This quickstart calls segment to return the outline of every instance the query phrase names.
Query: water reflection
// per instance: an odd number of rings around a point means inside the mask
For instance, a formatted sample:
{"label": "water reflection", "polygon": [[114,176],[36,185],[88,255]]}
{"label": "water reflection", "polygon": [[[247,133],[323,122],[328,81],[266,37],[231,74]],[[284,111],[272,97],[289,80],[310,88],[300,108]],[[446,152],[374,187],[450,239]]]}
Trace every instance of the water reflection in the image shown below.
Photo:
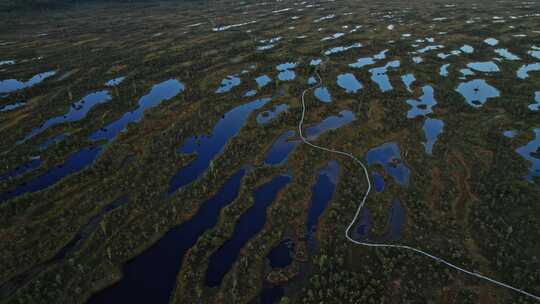
{"label": "water reflection", "polygon": [[30,193],[42,190],[56,183],[65,177],[80,171],[84,169],[91,164],[92,164],[99,154],[102,148],[100,145],[99,147],[85,148],[73,154],[61,165],[59,165],[36,177],[21,185],[17,186],[14,190],[5,192],[0,194],[0,203],[16,197],[26,193]]}
{"label": "water reflection", "polygon": [[482,106],[489,98],[494,98],[500,96],[500,92],[495,88],[491,86],[484,80],[480,79],[476,79],[471,81],[460,84],[456,90],[463,96],[468,104],[472,106],[477,108]]}
{"label": "water reflection", "polygon": [[413,92],[411,88],[411,86],[416,80],[416,79],[413,74],[407,74],[401,76],[402,81],[404,84],[408,92]]}
{"label": "water reflection", "polygon": [[335,47],[325,51],[324,54],[327,56],[339,53],[346,51],[350,49],[357,48],[361,48],[363,45],[360,43],[354,43],[354,44],[347,46],[341,46]]}
{"label": "water reflection", "polygon": [[241,79],[238,76],[234,75],[230,75],[221,81],[220,87],[215,92],[219,94],[228,92],[241,83]]}
{"label": "water reflection", "polygon": [[111,123],[105,127],[91,134],[89,138],[93,141],[96,141],[106,139],[110,141],[116,137],[120,132],[124,131],[129,123],[136,123],[140,122],[144,115],[145,110],[156,107],[164,101],[171,99],[184,90],[184,85],[177,80],[171,79],[158,84],[154,85],[149,93],[139,99],[137,109],[131,112],[127,112],[119,119]]}
{"label": "water reflection", "polygon": [[11,171],[3,174],[0,174],[0,181],[17,177],[32,171],[40,167],[41,163],[42,163],[40,159],[38,158],[34,158],[36,159],[32,159],[28,162],[22,165],[17,167]]}
{"label": "water reflection", "polygon": [[411,99],[405,101],[414,108],[409,110],[406,117],[411,119],[420,116],[425,116],[433,112],[432,108],[437,104],[436,100],[434,98],[434,91],[432,87],[427,85],[422,88],[423,94],[419,100]]}
{"label": "water reflection", "polygon": [[381,236],[373,235],[371,231],[372,227],[372,223],[369,209],[364,208],[355,231],[356,236],[363,240],[366,240],[373,243],[386,243],[390,241],[396,241],[402,239],[402,232],[405,221],[405,211],[402,206],[400,200],[396,198],[392,201],[392,205],[388,213],[388,229],[386,233]]}
{"label": "water reflection", "polygon": [[312,140],[316,140],[319,136],[328,131],[337,129],[343,126],[348,124],[356,119],[354,113],[348,110],[344,110],[339,113],[339,116],[331,116],[326,118],[321,122],[311,127],[307,128],[304,135],[307,139]]}
{"label": "water reflection", "polygon": [[38,128],[33,129],[20,143],[24,142],[40,134],[45,131],[49,128],[56,125],[66,123],[79,121],[85,118],[89,111],[96,105],[106,103],[113,99],[112,98],[108,91],[104,90],[89,94],[78,101],[72,104],[68,112],[63,115],[58,116],[51,118],[46,121]]}
{"label": "water reflection", "polygon": [[520,79],[525,79],[529,77],[529,74],[527,73],[531,72],[540,71],[540,63],[533,63],[531,64],[527,64],[520,67],[517,72],[517,77]]}
{"label": "water reflection", "polygon": [[324,167],[320,171],[316,182],[311,189],[312,193],[310,207],[308,213],[308,218],[306,224],[306,237],[311,253],[315,246],[315,236],[320,216],[323,214],[332,198],[337,184],[340,170],[339,165],[335,160],[332,160]]}
{"label": "water reflection", "polygon": [[371,74],[371,78],[379,87],[379,88],[382,92],[386,92],[392,90],[393,88],[390,82],[389,78],[386,73],[387,73],[388,69],[393,68],[398,68],[400,67],[400,63],[399,59],[394,61],[389,62],[384,66],[370,69],[369,71]]}
{"label": "water reflection", "polygon": [[466,44],[464,45],[460,48],[460,51],[464,52],[462,53],[470,54],[474,52],[474,48],[471,46]]}
{"label": "water reflection", "polygon": [[264,163],[268,165],[278,165],[283,164],[289,155],[295,148],[300,142],[299,140],[293,140],[294,135],[295,137],[296,132],[292,131],[287,131],[282,134],[278,138],[274,143],[268,152],[266,157]]}
{"label": "water reflection", "polygon": [[0,93],[9,93],[27,88],[29,88],[42,82],[46,79],[55,75],[57,71],[50,71],[48,72],[41,73],[34,76],[26,82],[22,82],[14,79],[0,80]]}
{"label": "water reflection", "polygon": [[205,232],[215,226],[218,220],[221,209],[233,202],[238,195],[242,179],[245,173],[245,169],[241,169],[225,182],[215,195],[203,203],[197,212],[193,217],[168,231],[157,243],[123,266],[123,276],[121,281],[99,293],[90,300],[90,304],[105,303],[123,303],[127,302],[140,303],[168,303],[173,289],[176,284],[177,275],[181,268],[184,255],[197,241]]}
{"label": "water reflection", "polygon": [[520,57],[512,53],[507,49],[501,48],[497,49],[496,48],[495,53],[496,53],[502,57],[507,60],[514,61],[520,60]]}
{"label": "water reflection", "polygon": [[494,46],[496,45],[500,42],[497,39],[493,38],[488,38],[484,40],[484,43],[489,44],[487,45]]}
{"label": "water reflection", "polygon": [[277,70],[281,72],[278,75],[278,79],[282,81],[287,81],[294,80],[296,76],[295,72],[291,69],[293,69],[298,65],[295,63],[287,62],[289,63],[284,63],[277,66]]}
{"label": "water reflection", "polygon": [[447,77],[449,73],[448,70],[448,69],[450,66],[450,64],[444,64],[440,67],[439,74],[439,75],[443,77]]}
{"label": "water reflection", "polygon": [[540,153],[539,155],[540,147],[540,128],[536,128],[538,129],[534,129],[535,134],[535,138],[526,145],[516,149],[516,152],[520,154],[520,155],[531,163],[531,167],[529,168],[529,172],[526,178],[530,181],[533,181],[533,179],[540,176]]}
{"label": "water reflection", "polygon": [[271,78],[269,76],[265,75],[261,75],[255,79],[257,83],[259,88],[262,88],[271,82]]}
{"label": "water reflection", "polygon": [[498,66],[492,61],[489,61],[485,62],[475,62],[467,64],[467,67],[474,70],[481,72],[488,73],[494,72],[498,72],[500,71]]}
{"label": "water reflection", "polygon": [[24,101],[20,101],[12,104],[8,104],[3,106],[0,106],[0,112],[4,112],[11,111],[24,106],[26,105],[26,102]]}
{"label": "water reflection", "polygon": [[329,103],[332,101],[330,93],[327,87],[322,86],[315,89],[314,94],[318,100],[325,103]]}
{"label": "water reflection", "polygon": [[280,114],[289,108],[289,104],[280,104],[275,106],[272,110],[262,112],[257,115],[256,119],[258,123],[263,125],[266,124],[277,117]]}
{"label": "water reflection", "polygon": [[105,84],[106,86],[111,87],[117,86],[122,83],[125,79],[126,77],[121,76],[123,77],[118,77],[108,81]]}
{"label": "water reflection", "polygon": [[539,91],[535,93],[535,103],[529,105],[528,108],[533,111],[539,111],[540,109],[540,91]]}
{"label": "water reflection", "polygon": [[444,123],[442,120],[429,118],[425,120],[423,128],[425,135],[427,141],[423,143],[426,153],[432,156],[433,147],[439,136],[443,131]]}
{"label": "water reflection", "polygon": [[369,166],[377,164],[381,165],[384,169],[386,173],[393,177],[394,181],[400,185],[404,186],[408,186],[409,182],[410,173],[410,169],[404,164],[401,158],[400,150],[396,142],[389,142],[377,147],[370,149],[367,154],[366,158]]}
{"label": "water reflection", "polygon": [[249,240],[262,230],[266,222],[267,210],[279,193],[291,180],[291,176],[280,175],[255,190],[253,194],[254,202],[252,206],[243,214],[240,217],[236,223],[232,237],[228,240],[216,251],[210,256],[205,279],[207,286],[212,287],[218,286],[237,258],[241,250]]}
{"label": "water reflection", "polygon": [[236,135],[245,124],[248,118],[253,111],[260,108],[271,100],[268,98],[262,98],[236,107],[225,114],[214,127],[210,136],[201,135],[189,137],[178,151],[185,154],[197,153],[197,158],[184,167],[177,171],[171,179],[168,194],[172,194],[180,188],[196,180],[208,167],[213,159],[223,152],[224,147],[231,138]]}
{"label": "water reflection", "polygon": [[272,268],[283,268],[289,266],[292,262],[292,257],[291,253],[293,252],[294,248],[294,242],[290,239],[286,239],[281,241],[278,245],[271,249],[271,250],[267,256],[267,260],[268,259]]}
{"label": "water reflection", "polygon": [[348,93],[355,93],[363,88],[363,86],[356,78],[352,73],[345,73],[347,74],[342,74],[338,75],[337,80],[337,84],[344,89]]}
{"label": "water reflection", "polygon": [[377,172],[373,172],[372,175],[374,187],[376,192],[380,193],[384,191],[385,186],[385,182],[383,177],[381,174]]}

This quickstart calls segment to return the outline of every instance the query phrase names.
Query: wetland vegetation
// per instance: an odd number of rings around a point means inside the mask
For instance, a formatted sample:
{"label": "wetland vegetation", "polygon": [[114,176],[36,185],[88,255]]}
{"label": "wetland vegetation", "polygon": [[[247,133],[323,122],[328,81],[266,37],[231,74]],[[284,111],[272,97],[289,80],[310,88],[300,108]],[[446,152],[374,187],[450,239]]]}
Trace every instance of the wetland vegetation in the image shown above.
{"label": "wetland vegetation", "polygon": [[365,163],[373,188],[350,234],[358,241],[412,246],[535,295],[540,296],[540,1],[437,0],[387,1],[378,0],[264,1],[170,1],[0,0],[0,303],[521,303],[537,303],[536,299],[464,274],[408,250],[363,247],[348,240],[344,234],[368,188],[362,168],[348,158],[314,149],[302,141],[297,127],[306,101],[304,136],[317,145],[349,152]]}

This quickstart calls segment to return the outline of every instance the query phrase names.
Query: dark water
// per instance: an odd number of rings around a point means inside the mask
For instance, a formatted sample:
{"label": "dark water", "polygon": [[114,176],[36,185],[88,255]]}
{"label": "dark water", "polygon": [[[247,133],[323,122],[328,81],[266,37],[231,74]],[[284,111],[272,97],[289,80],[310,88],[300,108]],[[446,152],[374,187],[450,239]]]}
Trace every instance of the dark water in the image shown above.
{"label": "dark water", "polygon": [[219,120],[212,130],[212,134],[208,137],[204,135],[189,137],[180,149],[179,147],[179,152],[184,154],[197,153],[197,158],[177,172],[170,181],[170,185],[168,193],[172,194],[180,188],[196,180],[208,167],[213,159],[220,154],[227,143],[232,137],[236,135],[245,124],[248,118],[253,111],[265,105],[271,99],[267,98],[263,98],[244,104],[233,109],[226,113],[223,118]]}
{"label": "dark water", "polygon": [[319,219],[326,209],[332,198],[337,184],[340,169],[338,163],[334,160],[328,163],[324,168],[320,170],[317,180],[311,190],[312,192],[310,207],[308,213],[308,218],[306,224],[306,237],[308,241],[308,245],[313,249],[315,240],[315,235]]}
{"label": "dark water", "polygon": [[85,118],[89,111],[96,105],[108,102],[112,99],[108,91],[104,90],[102,91],[95,92],[86,96],[79,101],[74,103],[66,114],[51,118],[46,121],[38,128],[33,129],[22,141],[23,142],[28,140],[43,132],[49,128],[56,125],[70,122],[74,122],[79,121]]}
{"label": "dark water", "polygon": [[536,128],[538,129],[534,129],[535,134],[535,138],[526,145],[521,147],[516,150],[522,157],[530,162],[531,166],[530,166],[528,174],[526,178],[530,181],[533,181],[534,178],[540,176],[540,128]]}
{"label": "dark water", "polygon": [[360,239],[375,243],[381,243],[400,240],[402,236],[402,231],[405,220],[405,212],[399,199],[394,199],[391,207],[388,212],[388,228],[385,234],[379,236],[375,236],[371,233],[372,223],[370,214],[367,208],[363,208],[358,225],[356,229],[356,234]]}
{"label": "dark water", "polygon": [[391,85],[389,77],[387,75],[389,68],[396,69],[400,67],[400,60],[393,60],[395,61],[388,62],[385,66],[373,68],[368,71],[371,73],[371,78],[378,86],[381,92],[386,92],[392,90],[393,86]]}
{"label": "dark water", "polygon": [[339,116],[329,116],[319,123],[311,127],[307,128],[304,135],[310,140],[315,140],[321,135],[326,132],[330,130],[334,130],[344,126],[350,123],[356,119],[354,113],[348,110],[344,110],[339,113]]}
{"label": "dark water", "polygon": [[30,172],[38,168],[41,164],[42,163],[40,159],[34,159],[29,162],[23,165],[17,167],[13,170],[4,174],[0,174],[0,181],[17,177],[29,172]]}
{"label": "dark water", "polygon": [[221,209],[231,203],[238,195],[242,179],[245,174],[246,169],[241,169],[228,179],[213,197],[203,203],[195,216],[170,230],[153,246],[126,264],[123,269],[123,277],[121,281],[92,297],[89,303],[167,303],[175,286],[178,273],[181,267],[184,254],[193,246],[202,234],[216,225]]}
{"label": "dark water", "polygon": [[432,87],[427,85],[422,88],[423,94],[419,99],[410,99],[406,101],[412,107],[407,114],[407,118],[413,119],[419,116],[425,116],[433,112],[432,108],[437,104],[437,102],[434,97],[434,91]]}
{"label": "dark water", "polygon": [[427,141],[423,143],[426,153],[432,155],[433,147],[439,136],[443,132],[444,124],[443,120],[429,118],[425,120],[423,128],[425,135]]}
{"label": "dark water", "polygon": [[373,172],[372,175],[375,191],[380,193],[384,191],[385,185],[384,178],[377,172]]}
{"label": "dark water", "polygon": [[41,150],[45,150],[52,145],[63,141],[66,139],[69,134],[61,134],[47,139],[41,144],[39,145],[39,149]]}
{"label": "dark water", "polygon": [[458,92],[464,97],[466,102],[470,105],[477,108],[482,106],[490,98],[500,97],[500,92],[494,87],[488,84],[485,80],[481,79],[476,79],[466,82],[460,83],[456,90]]}
{"label": "dark water", "polygon": [[301,141],[292,139],[295,137],[296,132],[291,130],[292,131],[287,131],[282,134],[278,138],[274,143],[267,154],[266,158],[264,162],[269,165],[278,165],[283,164],[289,155]]}
{"label": "dark water", "polygon": [[9,93],[27,88],[31,87],[40,83],[46,79],[56,74],[56,71],[50,71],[48,72],[40,73],[32,77],[32,78],[25,82],[13,79],[0,80],[0,93]]}
{"label": "dark water", "polygon": [[390,142],[369,150],[366,157],[369,165],[380,164],[391,177],[399,184],[404,186],[408,186],[409,182],[410,173],[410,169],[404,164],[401,158],[400,150],[398,146],[395,142]]}
{"label": "dark water", "polygon": [[73,154],[61,165],[55,167],[23,184],[19,185],[12,191],[5,192],[0,194],[0,202],[3,202],[21,195],[27,193],[35,192],[46,188],[56,183],[67,176],[78,172],[84,169],[89,165],[94,162],[102,148],[100,145],[99,147],[85,148]]}
{"label": "dark water", "polygon": [[[296,132],[291,130],[283,133],[274,143],[268,152],[264,162],[268,165],[279,165],[283,164],[289,155],[301,141],[296,136]],[[313,126],[308,128],[304,131],[304,135],[310,140],[316,140],[321,135],[330,130],[337,129],[355,120],[354,112],[344,110],[340,112],[340,116],[330,116]]]}
{"label": "dark water", "polygon": [[282,175],[274,178],[269,182],[256,189],[253,194],[254,200],[254,204],[241,216],[236,224],[232,237],[220,248],[212,254],[209,260],[209,266],[206,275],[206,285],[210,287],[215,287],[221,284],[222,279],[231,268],[239,255],[240,251],[249,240],[262,230],[266,222],[267,209],[275,199],[278,193],[291,181],[291,177]]}
{"label": "dark water", "polygon": [[98,130],[89,136],[92,141],[96,141],[106,139],[110,141],[116,137],[120,132],[124,131],[129,123],[136,123],[140,122],[144,115],[145,110],[155,107],[162,103],[164,101],[171,99],[184,90],[184,85],[177,80],[171,79],[155,85],[148,94],[139,99],[137,109],[131,112],[126,112],[121,118],[102,129]]}
{"label": "dark water", "polygon": [[272,268],[283,268],[289,266],[292,262],[292,256],[291,254],[294,248],[294,243],[291,239],[287,239],[282,241],[275,247],[270,251],[267,257],[269,261]]}
{"label": "dark water", "polygon": [[241,79],[238,76],[234,75],[230,75],[226,77],[228,78],[223,79],[220,86],[216,91],[216,93],[220,94],[228,92],[241,83]]}
{"label": "dark water", "polygon": [[289,108],[289,105],[285,104],[280,104],[275,106],[273,106],[275,107],[271,110],[266,111],[258,114],[256,119],[258,123],[264,125],[268,123],[277,117],[283,112]]}
{"label": "dark water", "polygon": [[260,296],[260,304],[270,304],[279,303],[280,299],[284,296],[284,291],[283,286],[279,285],[268,287],[263,289]]}
{"label": "dark water", "polygon": [[338,75],[337,80],[337,84],[341,87],[347,92],[345,93],[355,93],[362,89],[363,87],[362,83],[351,73],[344,73],[346,74],[342,74]]}

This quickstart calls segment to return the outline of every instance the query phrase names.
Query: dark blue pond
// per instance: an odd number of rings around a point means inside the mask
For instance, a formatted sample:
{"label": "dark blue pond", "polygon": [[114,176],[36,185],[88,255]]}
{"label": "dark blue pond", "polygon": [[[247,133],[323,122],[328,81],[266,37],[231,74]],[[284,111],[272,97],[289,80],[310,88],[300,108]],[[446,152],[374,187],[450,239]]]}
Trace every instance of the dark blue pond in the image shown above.
{"label": "dark blue pond", "polygon": [[528,174],[526,178],[531,182],[536,177],[540,177],[540,128],[534,129],[535,135],[535,139],[529,142],[528,144],[517,149],[516,150],[524,159],[528,160],[531,164]]}
{"label": "dark blue pond", "polygon": [[356,229],[356,235],[361,239],[376,243],[381,243],[400,240],[402,236],[402,231],[405,220],[405,212],[399,199],[394,199],[388,213],[388,229],[382,236],[374,236],[371,232],[372,225],[370,213],[367,208],[363,209],[359,222],[359,224]]}
{"label": "dark blue pond", "polygon": [[282,134],[274,143],[268,152],[265,160],[265,164],[272,165],[280,165],[286,160],[288,156],[295,148],[300,142],[299,140],[293,140],[297,132],[290,130],[292,131],[287,131]]}
{"label": "dark blue pond", "polygon": [[265,86],[271,82],[272,80],[271,78],[266,75],[261,75],[255,79],[257,83],[259,88],[261,88]]}
{"label": "dark blue pond", "polygon": [[125,79],[125,77],[121,76],[123,77],[118,77],[113,79],[106,82],[105,85],[109,87],[113,87],[118,85],[122,83]]}
{"label": "dark blue pond", "polygon": [[267,209],[275,199],[277,195],[292,179],[288,176],[281,175],[274,178],[269,182],[256,189],[253,194],[254,200],[253,206],[251,207],[241,216],[236,224],[232,237],[220,248],[212,254],[209,260],[209,266],[206,275],[206,285],[210,287],[215,287],[219,285],[226,274],[229,271],[239,255],[240,251],[249,240],[262,230],[266,222],[266,215]]}
{"label": "dark blue pond", "polygon": [[238,76],[234,75],[230,75],[226,77],[228,78],[223,79],[221,83],[219,88],[216,91],[216,93],[220,94],[228,92],[241,83],[241,79]]}
{"label": "dark blue pond", "polygon": [[350,123],[356,119],[354,113],[348,110],[344,110],[339,113],[339,116],[330,116],[326,118],[321,122],[313,126],[308,128],[305,132],[305,136],[310,140],[314,140],[327,131],[337,129]]}
{"label": "dark blue pond", "polygon": [[287,239],[282,241],[275,247],[270,251],[267,257],[269,261],[272,268],[283,268],[289,266],[292,262],[292,253],[294,249],[294,243],[291,239]]}
{"label": "dark blue pond", "polygon": [[155,85],[148,94],[139,99],[138,104],[138,108],[134,111],[125,113],[120,119],[97,131],[90,135],[91,141],[96,141],[106,139],[110,141],[126,128],[129,123],[140,122],[144,115],[145,110],[158,106],[164,101],[171,99],[184,90],[184,85],[177,80],[171,79]]}
{"label": "dark blue pond", "polygon": [[35,192],[46,188],[56,183],[65,177],[74,173],[81,171],[94,162],[102,148],[100,145],[99,147],[85,148],[73,154],[62,164],[50,169],[45,173],[34,178],[25,183],[18,186],[12,191],[5,192],[0,194],[0,202],[3,202],[21,195],[27,193]]}
{"label": "dark blue pond", "polygon": [[[301,141],[298,139],[294,139],[297,133],[291,130],[284,133],[276,140],[268,152],[264,162],[269,165],[278,165],[282,164]],[[339,128],[355,120],[354,112],[344,110],[340,112],[340,116],[332,116],[328,117],[319,123],[305,130],[304,135],[310,140],[316,140],[321,135],[327,131]]]}
{"label": "dark blue pond", "polygon": [[0,80],[0,93],[9,93],[23,89],[28,88],[40,83],[46,79],[56,74],[56,71],[50,71],[48,72],[41,73],[34,76],[26,82],[19,81],[14,79]]}
{"label": "dark blue pond", "polygon": [[0,181],[2,181],[8,179],[14,178],[16,177],[32,171],[38,168],[41,164],[42,163],[40,159],[32,159],[31,161],[23,165],[17,167],[13,170],[4,174],[0,174]]}
{"label": "dark blue pond", "polygon": [[238,133],[245,124],[250,114],[255,110],[265,105],[271,99],[267,98],[262,98],[239,106],[231,110],[224,115],[213,128],[212,134],[208,137],[204,135],[189,137],[179,150],[180,153],[188,154],[197,153],[197,158],[177,172],[171,179],[168,194],[171,194],[180,188],[194,181],[206,170],[213,159],[222,152],[224,147],[229,140]]}
{"label": "dark blue pond", "polygon": [[437,104],[437,102],[434,97],[434,91],[432,87],[427,85],[422,88],[423,94],[418,100],[414,99],[410,99],[406,101],[412,107],[407,114],[407,118],[413,119],[419,116],[425,116],[433,112],[432,108]]}
{"label": "dark blue pond", "polygon": [[46,139],[39,147],[40,150],[45,150],[52,145],[64,141],[69,134],[59,134],[59,135]]}
{"label": "dark blue pond", "polygon": [[380,193],[384,191],[385,186],[385,182],[383,176],[382,176],[377,172],[373,172],[372,175],[375,191]]}
{"label": "dark blue pond", "polygon": [[332,100],[330,92],[327,87],[322,86],[315,89],[314,94],[318,100],[319,99],[322,102],[326,103],[330,103]]}
{"label": "dark blue pond", "polygon": [[388,175],[389,174],[399,184],[403,186],[408,186],[409,182],[410,172],[409,168],[405,166],[401,158],[400,150],[398,146],[395,142],[390,142],[369,150],[366,157],[367,161],[370,166],[376,164],[382,165]]}
{"label": "dark blue pond", "polygon": [[442,120],[429,118],[425,120],[423,128],[425,135],[427,141],[423,143],[426,153],[432,155],[433,147],[439,136],[443,131],[444,123]]}
{"label": "dark blue pond", "polygon": [[308,217],[306,225],[306,236],[310,249],[313,249],[315,240],[315,235],[318,223],[320,217],[326,209],[333,196],[338,180],[340,168],[338,163],[334,160],[328,163],[324,168],[320,170],[318,178],[315,184],[311,189],[312,193],[310,207],[308,213]]}
{"label": "dark blue pond", "polygon": [[280,104],[275,106],[273,106],[275,107],[271,110],[266,111],[258,114],[256,119],[258,123],[263,125],[266,124],[277,117],[277,116],[289,108],[289,105],[285,104]]}
{"label": "dark blue pond", "polygon": [[466,82],[460,83],[456,90],[458,92],[463,96],[468,104],[472,106],[477,108],[482,106],[490,98],[500,97],[500,92],[494,87],[488,84],[485,80],[481,79],[476,79]]}
{"label": "dark blue pond", "polygon": [[385,66],[373,68],[368,71],[371,73],[371,78],[378,86],[381,92],[386,92],[392,90],[393,86],[391,85],[389,77],[387,75],[389,68],[396,69],[400,67],[400,63],[399,59],[394,61],[388,62]]}
{"label": "dark blue pond", "polygon": [[196,215],[187,221],[175,227],[166,233],[157,243],[137,257],[125,264],[123,268],[123,277],[121,281],[92,297],[89,303],[168,303],[171,293],[175,287],[177,276],[182,264],[184,255],[197,241],[202,234],[216,225],[221,209],[231,203],[238,196],[242,178],[247,170],[241,169],[228,179],[213,197],[203,203]]}
{"label": "dark blue pond", "polygon": [[86,96],[79,101],[73,103],[69,110],[66,114],[59,116],[54,117],[49,119],[38,128],[33,129],[22,141],[22,143],[33,137],[43,132],[49,128],[56,125],[64,123],[73,122],[79,121],[86,117],[89,111],[96,105],[108,102],[112,99],[108,91],[104,90],[102,91],[95,92]]}
{"label": "dark blue pond", "polygon": [[26,105],[26,102],[24,101],[20,101],[11,104],[3,105],[5,106],[0,106],[0,112],[6,112],[11,111],[24,106]]}
{"label": "dark blue pond", "polygon": [[278,285],[270,287],[264,288],[263,289],[260,296],[260,304],[271,304],[278,303],[280,300],[284,295],[284,290],[282,286]]}

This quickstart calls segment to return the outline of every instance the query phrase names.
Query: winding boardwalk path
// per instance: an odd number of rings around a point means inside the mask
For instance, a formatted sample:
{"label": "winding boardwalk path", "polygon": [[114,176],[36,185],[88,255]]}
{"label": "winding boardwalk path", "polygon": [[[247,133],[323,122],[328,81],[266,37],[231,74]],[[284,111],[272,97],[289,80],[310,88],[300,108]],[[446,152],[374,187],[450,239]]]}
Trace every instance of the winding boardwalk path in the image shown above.
{"label": "winding boardwalk path", "polygon": [[301,118],[298,125],[298,129],[300,137],[304,143],[316,149],[335,154],[341,155],[349,158],[362,167],[368,186],[366,191],[360,203],[352,220],[345,230],[345,237],[351,242],[355,244],[369,247],[384,248],[393,248],[411,251],[429,258],[445,265],[458,271],[482,280],[485,280],[497,285],[514,291],[531,298],[540,301],[540,296],[535,295],[519,288],[517,288],[484,275],[474,270],[473,271],[462,268],[448,261],[420,249],[405,245],[373,243],[360,241],[353,239],[350,235],[351,230],[358,218],[362,209],[364,206],[368,197],[372,187],[367,168],[363,162],[352,154],[347,152],[321,146],[313,143],[304,137],[302,130],[306,111],[305,98],[307,93],[321,86],[322,86],[322,80],[318,72],[317,68],[315,72],[319,81],[317,85],[304,90],[301,97],[302,107],[302,111]]}

